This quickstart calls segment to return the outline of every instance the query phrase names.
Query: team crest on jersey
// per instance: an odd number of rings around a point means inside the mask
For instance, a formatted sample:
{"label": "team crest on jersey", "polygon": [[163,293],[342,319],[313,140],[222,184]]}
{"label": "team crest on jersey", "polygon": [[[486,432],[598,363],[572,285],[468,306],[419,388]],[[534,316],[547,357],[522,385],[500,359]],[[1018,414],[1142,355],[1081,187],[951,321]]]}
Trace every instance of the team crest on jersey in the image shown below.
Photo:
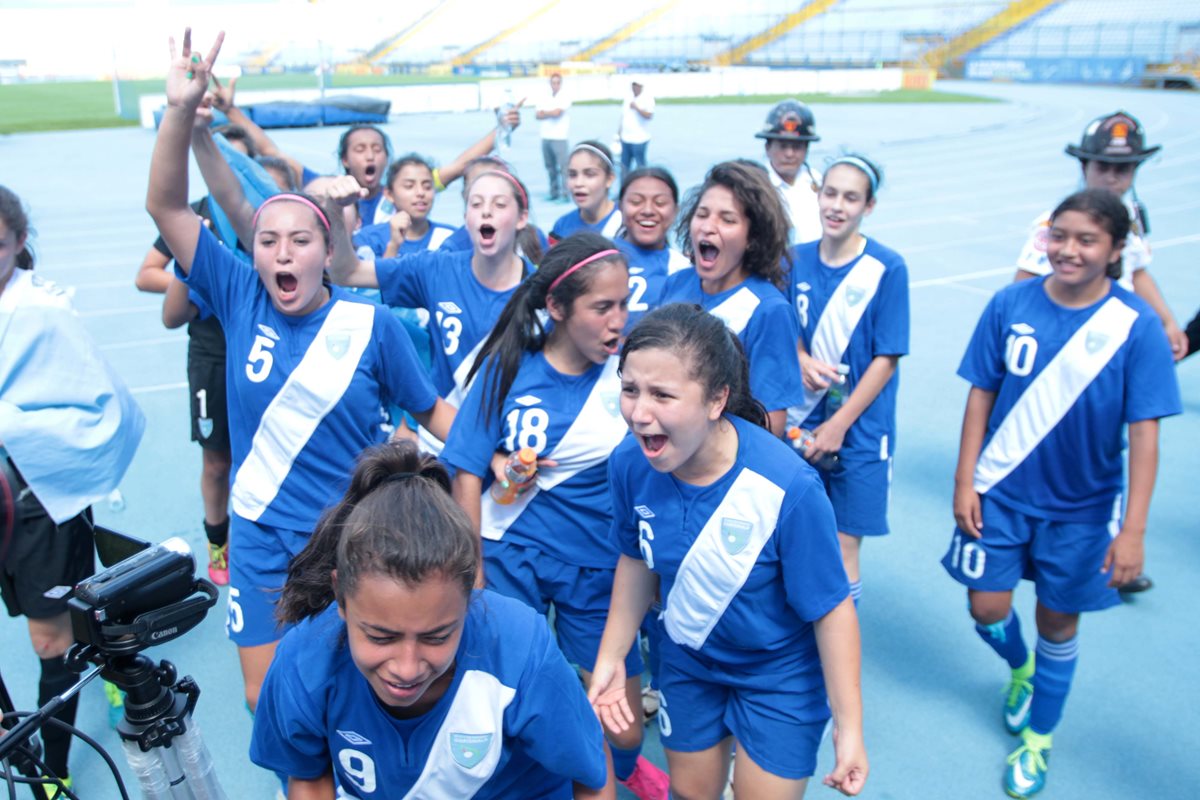
{"label": "team crest on jersey", "polygon": [[619,396],[618,392],[602,393],[601,398],[604,409],[614,418],[620,415]]}
{"label": "team crest on jersey", "polygon": [[1012,331],[1020,335],[1030,335],[1035,332],[1035,328],[1025,323],[1015,323],[1011,325]]}
{"label": "team crest on jersey", "polygon": [[1109,339],[1108,334],[1096,331],[1092,331],[1088,333],[1085,342],[1085,348],[1089,355],[1095,353],[1104,347]]}
{"label": "team crest on jersey", "polygon": [[806,292],[810,291],[812,287],[811,284],[806,281],[803,281],[797,284],[797,289],[802,292]]}
{"label": "team crest on jersey", "polygon": [[453,759],[461,766],[468,769],[472,768],[481,762],[488,752],[493,737],[493,733],[479,734],[451,733],[449,735]]}
{"label": "team crest on jersey", "polygon": [[648,507],[644,505],[638,505],[634,507],[635,512],[645,519],[651,519],[655,517],[654,512]]}
{"label": "team crest on jersey", "polygon": [[862,300],[865,295],[865,291],[861,287],[853,286],[847,286],[846,296],[847,302],[850,306],[855,306]]}
{"label": "team crest on jersey", "polygon": [[210,418],[204,418],[202,417],[197,419],[198,430],[202,438],[207,439],[212,434],[214,426],[213,420]]}
{"label": "team crest on jersey", "polygon": [[443,301],[438,303],[439,309],[448,314],[462,314],[462,309],[453,302],[451,301]]}
{"label": "team crest on jersey", "polygon": [[349,334],[330,334],[325,337],[325,342],[328,353],[335,359],[339,360],[345,355],[349,348],[350,338]]}
{"label": "team crest on jersey", "polygon": [[280,341],[281,337],[271,327],[260,323],[256,325],[262,334],[276,341]]}
{"label": "team crest on jersey", "polygon": [[345,731],[338,729],[337,733],[350,744],[357,746],[363,746],[373,744],[370,740],[354,731]]}
{"label": "team crest on jersey", "polygon": [[519,405],[527,407],[540,403],[541,399],[532,395],[525,395],[514,399],[514,402]]}
{"label": "team crest on jersey", "polygon": [[752,526],[748,521],[730,518],[722,518],[721,527],[721,543],[730,555],[736,556],[744,550],[749,542]]}

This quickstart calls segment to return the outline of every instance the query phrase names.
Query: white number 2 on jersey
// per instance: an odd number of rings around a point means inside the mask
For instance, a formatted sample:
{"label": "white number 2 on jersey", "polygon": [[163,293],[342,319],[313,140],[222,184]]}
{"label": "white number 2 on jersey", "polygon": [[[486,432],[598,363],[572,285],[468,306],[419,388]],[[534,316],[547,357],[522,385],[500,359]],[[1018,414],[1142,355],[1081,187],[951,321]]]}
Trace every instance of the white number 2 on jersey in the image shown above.
{"label": "white number 2 on jersey", "polygon": [[639,275],[630,275],[628,282],[630,292],[627,309],[631,312],[642,312],[648,310],[648,303],[643,299],[648,287],[646,277]]}
{"label": "white number 2 on jersey", "polygon": [[257,383],[264,381],[268,376],[273,366],[273,356],[270,349],[274,347],[275,341],[269,337],[262,335],[257,335],[249,353],[245,367],[247,378],[251,381]]}
{"label": "white number 2 on jersey", "polygon": [[521,448],[529,447],[539,453],[545,449],[547,442],[547,432],[549,421],[547,412],[541,408],[521,408],[511,410],[506,417],[509,432],[505,442],[506,449],[511,452]]}
{"label": "white number 2 on jersey", "polygon": [[346,748],[339,751],[338,760],[344,774],[364,793],[373,793],[376,788],[376,773],[373,759],[361,751]]}

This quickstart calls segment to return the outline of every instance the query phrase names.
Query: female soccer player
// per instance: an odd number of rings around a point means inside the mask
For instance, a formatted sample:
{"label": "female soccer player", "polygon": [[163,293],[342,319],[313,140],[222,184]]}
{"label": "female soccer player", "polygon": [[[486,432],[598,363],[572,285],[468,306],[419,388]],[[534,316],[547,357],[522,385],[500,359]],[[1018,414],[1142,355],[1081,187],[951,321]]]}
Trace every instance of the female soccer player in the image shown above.
{"label": "female soccer player", "polygon": [[289,776],[288,798],[299,800],[341,797],[513,798],[615,797],[607,781],[602,734],[575,675],[554,643],[544,619],[522,603],[488,591],[472,591],[478,566],[477,544],[470,522],[450,497],[446,469],[408,443],[395,442],[366,451],[342,501],[328,513],[292,566],[278,606],[282,621],[296,625],[285,635],[267,677],[253,731],[250,757],[261,766]]}
{"label": "female soccer player", "polygon": [[783,261],[787,257],[789,223],[781,201],[761,167],[737,161],[718,164],[709,171],[703,184],[690,194],[678,226],[684,252],[694,265],[669,277],[662,302],[694,302],[724,321],[741,341],[750,363],[751,394],[768,409],[769,429],[779,437],[784,433],[788,408],[801,404],[803,389],[793,341],[799,338],[796,318],[779,287],[784,286]]}
{"label": "female soccer player", "polygon": [[[376,260],[355,259],[343,262],[333,273],[334,280],[347,286],[380,287],[382,302],[393,306],[423,308],[429,313],[438,336],[433,351],[434,385],[453,407],[460,407],[477,352],[521,280],[533,271],[533,265],[516,253],[518,235],[526,226],[528,214],[527,195],[524,186],[508,172],[486,171],[478,174],[467,189],[466,225],[473,245],[470,250],[426,252]],[[433,452],[440,452],[441,443],[423,436],[423,444]]]}
{"label": "female soccer player", "polygon": [[146,206],[188,284],[220,320],[226,339],[233,479],[228,631],[239,648],[248,703],[252,710],[280,633],[275,624],[271,592],[283,586],[287,563],[306,543],[322,510],[335,500],[357,454],[385,438],[379,408],[390,399],[409,409],[438,436],[447,434],[454,411],[441,400],[419,366],[409,338],[390,313],[323,283],[323,272],[332,261],[330,219],[310,197],[285,193],[272,196],[259,208],[253,221],[253,266],[246,264],[218,243],[187,204],[188,145],[192,123],[221,43],[219,37],[206,58],[192,55],[188,29],[180,56],[173,54],[166,87],[168,102],[152,158]]}
{"label": "female soccer player", "polygon": [[908,276],[905,262],[898,254],[860,233],[861,222],[874,208],[881,177],[878,167],[862,156],[847,155],[834,160],[825,171],[819,197],[822,239],[795,247],[788,289],[800,322],[800,363],[805,392],[804,403],[789,411],[789,423],[813,431],[813,442],[805,456],[815,464],[831,452],[839,455],[834,469],[820,472],[834,509],[851,594],[857,604],[862,593],[858,557],[863,537],[888,534],[887,508],[896,431],[895,414],[899,358],[908,352],[909,330]]}
{"label": "female soccer player", "polygon": [[664,604],[659,676],[661,705],[658,718],[670,769],[672,797],[717,798],[726,784],[731,741],[736,739],[735,796],[763,800],[801,797],[815,767],[817,749],[832,708],[837,763],[824,782],[850,795],[860,792],[868,772],[862,732],[859,630],[839,554],[832,511],[814,470],[791,454],[789,447],[765,430],[765,410],[750,395],[747,364],[736,337],[718,320],[689,304],[671,304],[648,314],[630,335],[621,353],[621,412],[632,433],[608,460],[613,509],[612,542],[621,552],[606,626],[589,695],[608,731],[625,731],[638,719],[623,693],[626,657],[657,586]]}
{"label": "female soccer player", "polygon": [[[1181,405],[1170,349],[1160,322],[1148,304],[1116,283],[1130,217],[1117,195],[1092,188],[1068,197],[1051,213],[1047,250],[1053,273],[1045,278],[1020,282],[995,294],[982,315],[958,371],[971,385],[963,425],[953,505],[957,527],[942,565],[966,588],[977,632],[1013,669],[1004,708],[1005,726],[1023,741],[1009,758],[1005,774],[1006,791],[1013,797],[1028,798],[1044,788],[1052,733],[1062,713],[1080,650],[1077,635],[1080,612],[1105,609],[1120,602],[1116,587],[1138,575],[1144,563],[1143,539],[1157,465],[1159,418],[1180,413]],[[1023,576],[1034,580],[1038,597],[1036,658],[1026,647],[1012,603],[1012,591]],[[1128,425],[1128,504],[1121,520],[1122,451]]]}
{"label": "female soccer player", "polygon": [[627,331],[648,311],[659,306],[668,276],[691,265],[688,259],[669,245],[668,238],[678,212],[679,190],[673,177],[666,169],[659,167],[645,167],[626,173],[619,194],[619,208],[624,224],[614,242],[627,258],[630,274]]}
{"label": "female soccer player", "polygon": [[614,238],[622,225],[622,216],[618,206],[609,198],[609,191],[616,178],[616,170],[611,152],[605,145],[595,141],[585,141],[576,145],[568,159],[566,173],[567,187],[577,208],[559,217],[550,233],[550,242],[557,242],[576,232],[585,231],[598,233],[610,239]]}
{"label": "female soccer player", "polygon": [[[607,614],[617,553],[605,535],[612,518],[605,473],[608,455],[627,433],[618,408],[617,351],[627,315],[628,275],[624,257],[600,235],[580,232],[551,248],[537,271],[518,287],[482,348],[473,371],[475,376],[442,457],[455,469],[455,496],[481,532],[487,586],[544,612],[554,605],[559,644],[567,658],[589,677]],[[666,777],[640,755],[641,726],[612,737],[615,776],[642,798],[666,798]],[[507,453],[529,446],[543,459],[535,486],[509,505],[496,504],[489,493],[495,452]],[[624,689],[640,716],[640,658],[636,651],[628,659]],[[548,333],[541,317],[544,312],[554,322]]]}
{"label": "female soccer player", "polygon": [[437,193],[432,163],[412,152],[396,160],[388,167],[384,193],[395,209],[391,218],[384,222],[363,225],[354,235],[354,244],[361,250],[364,246],[376,257],[390,257],[427,250],[437,250],[455,229],[451,226],[428,220]]}

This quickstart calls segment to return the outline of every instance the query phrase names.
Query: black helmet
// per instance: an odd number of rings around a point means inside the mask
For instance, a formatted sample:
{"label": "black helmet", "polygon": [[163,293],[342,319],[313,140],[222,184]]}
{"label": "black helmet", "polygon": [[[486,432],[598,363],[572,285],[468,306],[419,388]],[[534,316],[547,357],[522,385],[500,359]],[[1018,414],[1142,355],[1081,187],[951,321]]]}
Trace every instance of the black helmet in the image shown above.
{"label": "black helmet", "polygon": [[1161,146],[1146,148],[1144,130],[1136,118],[1126,112],[1120,110],[1112,114],[1100,117],[1090,122],[1083,134],[1079,146],[1067,145],[1065,149],[1066,153],[1083,161],[1096,161],[1108,163],[1141,163],[1160,150]]}
{"label": "black helmet", "polygon": [[756,134],[756,138],[771,140],[780,140],[806,142],[818,141],[820,137],[815,134],[815,122],[812,112],[806,104],[797,100],[789,99],[776,104],[767,115],[762,131]]}

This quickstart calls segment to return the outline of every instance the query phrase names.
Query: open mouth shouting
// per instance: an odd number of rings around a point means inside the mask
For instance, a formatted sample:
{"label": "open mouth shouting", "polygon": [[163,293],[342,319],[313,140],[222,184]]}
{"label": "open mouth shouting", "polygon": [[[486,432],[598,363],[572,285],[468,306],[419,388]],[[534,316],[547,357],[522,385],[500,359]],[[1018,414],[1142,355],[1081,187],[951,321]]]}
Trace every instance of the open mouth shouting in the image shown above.
{"label": "open mouth shouting", "polygon": [[497,233],[495,226],[484,222],[479,228],[479,236],[480,246],[489,247],[495,244]]}
{"label": "open mouth shouting", "polygon": [[720,254],[720,248],[711,242],[707,241],[702,241],[697,243],[696,247],[697,267],[705,269],[711,269],[715,267],[718,258]]}
{"label": "open mouth shouting", "polygon": [[651,459],[661,455],[668,441],[668,437],[663,434],[655,434],[651,435],[638,435],[645,455]]}
{"label": "open mouth shouting", "polygon": [[280,300],[285,303],[294,298],[299,282],[298,278],[293,274],[289,272],[280,272],[275,274],[275,281]]}

